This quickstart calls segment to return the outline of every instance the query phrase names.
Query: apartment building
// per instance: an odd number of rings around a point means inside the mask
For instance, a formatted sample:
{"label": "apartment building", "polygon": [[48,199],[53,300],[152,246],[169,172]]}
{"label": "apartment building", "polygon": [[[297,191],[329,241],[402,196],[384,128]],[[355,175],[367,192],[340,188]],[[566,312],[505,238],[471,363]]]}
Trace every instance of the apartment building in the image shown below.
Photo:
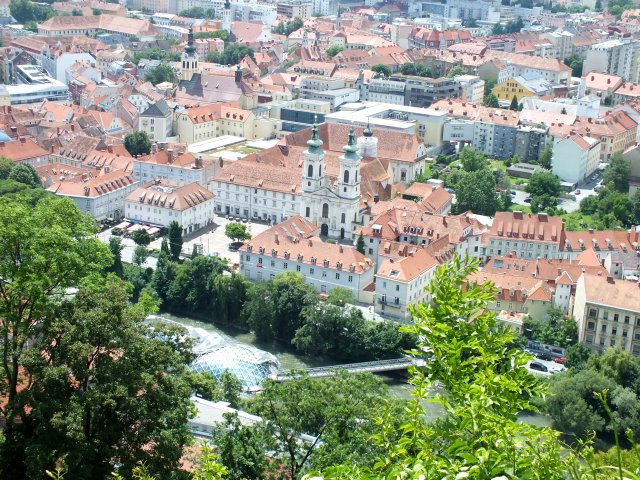
{"label": "apartment building", "polygon": [[313,12],[313,4],[311,0],[285,0],[277,3],[277,14],[292,18],[299,17],[303,19],[312,17]]}
{"label": "apartment building", "polygon": [[214,161],[210,159],[203,159],[201,155],[195,155],[181,148],[177,145],[169,145],[165,147],[155,149],[151,154],[135,158],[133,162],[133,173],[143,184],[155,179],[159,179],[187,184],[196,183],[207,189],[209,179],[214,175]]}
{"label": "apartment building", "polygon": [[101,170],[101,174],[95,177],[90,178],[85,174],[72,177],[60,176],[57,181],[49,186],[46,190],[56,195],[71,199],[80,210],[87,213],[97,220],[103,220],[108,218],[119,219],[124,216],[125,199],[135,189],[139,183],[131,174],[121,170],[112,170],[108,167]]}
{"label": "apartment building", "polygon": [[610,347],[616,347],[636,355],[640,355],[640,283],[622,280],[614,280],[611,276],[583,274],[579,279],[576,287],[574,315],[578,324],[578,340],[592,350],[600,352]]}
{"label": "apartment building", "polygon": [[392,79],[382,78],[372,78],[369,83],[361,83],[361,101],[373,101],[391,104],[404,105],[406,84]]}
{"label": "apartment building", "polygon": [[595,138],[574,134],[555,143],[553,147],[552,166],[552,170],[561,180],[571,183],[575,185],[589,177],[597,170],[600,160],[601,142]]}
{"label": "apartment building", "polygon": [[553,94],[553,85],[546,80],[536,76],[536,74],[529,73],[521,76],[514,77],[504,82],[497,85],[492,89],[492,93],[500,100],[504,102],[511,102],[514,96],[520,103],[524,97],[538,96],[543,96]]}
{"label": "apartment building", "polygon": [[166,142],[168,138],[172,136],[174,122],[173,111],[163,98],[151,104],[145,109],[140,114],[138,118],[138,130],[143,131],[147,134],[152,141],[159,142]]}
{"label": "apartment building", "polygon": [[136,37],[142,40],[154,40],[158,31],[150,21],[113,15],[101,14],[102,15],[80,16],[57,16],[38,24],[38,34],[49,36],[94,35],[100,32],[104,32],[116,34],[129,38]]}
{"label": "apartment building", "polygon": [[440,99],[457,98],[461,97],[462,88],[454,79],[445,77],[439,78],[433,78],[394,74],[388,79],[405,85],[405,95],[404,104],[408,106],[419,107],[428,107]]}
{"label": "apartment building", "polygon": [[479,76],[473,75],[458,75],[453,78],[461,87],[461,98],[469,103],[476,104],[481,104],[484,97],[484,90],[485,82]]}
{"label": "apartment building", "polygon": [[21,137],[15,141],[0,141],[0,157],[4,157],[19,163],[27,163],[35,168],[40,166],[45,165],[49,162],[49,153],[41,147],[35,141],[30,138]]}
{"label": "apartment building", "polygon": [[640,82],[640,42],[632,38],[624,38],[622,39],[614,39],[592,45],[587,52],[583,67],[583,72],[589,72],[594,71],[617,75],[631,82]]}
{"label": "apartment building", "polygon": [[253,138],[254,124],[254,117],[253,112],[217,102],[216,104],[191,108],[181,112],[176,112],[175,123],[175,130],[180,142],[188,144],[199,142],[226,135],[231,135],[246,138]]}
{"label": "apartment building", "polygon": [[410,315],[410,305],[428,302],[431,298],[425,288],[433,278],[439,264],[435,257],[422,248],[412,247],[412,252],[406,256],[390,258],[383,260],[376,273],[375,292],[375,309],[382,315],[400,319],[407,319]]}
{"label": "apartment building", "polygon": [[183,231],[188,234],[208,225],[214,219],[214,210],[213,193],[196,183],[184,183],[160,179],[156,179],[138,187],[125,198],[125,215],[128,220],[160,226],[167,228],[172,221],[176,221],[183,227]]}
{"label": "apartment building", "polygon": [[375,262],[359,252],[354,247],[324,242],[316,236],[320,232],[320,228],[309,220],[299,215],[294,215],[253,238],[240,248],[240,272],[250,281],[262,281],[272,279],[279,274],[287,272],[297,272],[304,276],[307,283],[313,285],[319,293],[329,293],[334,287],[343,287],[353,292],[355,298],[361,301],[366,298],[365,289],[373,287]]}
{"label": "apartment building", "polygon": [[517,211],[513,212],[496,212],[491,228],[483,240],[485,258],[502,255],[512,252],[519,258],[533,259],[538,258],[563,258],[561,248],[564,243],[565,233],[564,224],[561,217],[551,217],[544,213],[532,214],[526,214]]}

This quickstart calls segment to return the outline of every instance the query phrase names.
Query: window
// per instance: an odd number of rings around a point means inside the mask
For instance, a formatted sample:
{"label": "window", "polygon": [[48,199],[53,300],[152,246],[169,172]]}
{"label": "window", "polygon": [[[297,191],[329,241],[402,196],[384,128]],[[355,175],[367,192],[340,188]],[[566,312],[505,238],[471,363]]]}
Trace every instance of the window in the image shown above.
{"label": "window", "polygon": [[597,310],[593,309],[590,309],[589,312],[589,316],[594,318],[597,317]]}
{"label": "window", "polygon": [[309,165],[308,168],[307,176],[309,177],[313,177],[313,165]]}
{"label": "window", "polygon": [[270,261],[270,266],[273,267],[275,267],[275,261],[273,260]]}
{"label": "window", "polygon": [[300,272],[301,271],[301,267],[302,266],[298,265],[296,267],[297,272]]}
{"label": "window", "polygon": [[629,316],[625,316],[624,322],[625,324],[629,324],[630,318]]}
{"label": "window", "polygon": [[368,250],[369,255],[372,255],[373,254],[373,250],[374,249],[370,248]]}
{"label": "window", "polygon": [[349,181],[349,170],[345,170],[344,173],[343,179],[343,183],[348,183]]}
{"label": "window", "polygon": [[328,218],[329,216],[329,205],[326,203],[324,203],[322,207],[322,217],[324,218]]}
{"label": "window", "polygon": [[288,269],[288,264],[286,261],[284,264],[283,262],[283,267],[284,269]]}
{"label": "window", "polygon": [[343,213],[341,215],[341,223],[346,223],[346,215],[347,214]]}
{"label": "window", "polygon": [[250,261],[251,258],[250,255],[246,255],[245,259],[247,260],[245,261]]}
{"label": "window", "polygon": [[400,302],[399,301],[399,297],[395,297],[394,302],[397,306]]}
{"label": "window", "polygon": [[606,325],[602,325],[601,327],[601,331],[602,333],[606,333],[606,327],[607,327]]}
{"label": "window", "polygon": [[593,322],[588,322],[587,327],[590,330],[594,330],[595,328],[595,323]]}
{"label": "window", "polygon": [[625,338],[629,337],[628,336],[628,332],[627,330],[623,330],[622,336]]}
{"label": "window", "polygon": [[314,273],[314,268],[310,268],[310,274],[313,275]]}
{"label": "window", "polygon": [[348,282],[352,282],[353,281],[353,277],[354,276],[350,275],[348,277]]}
{"label": "window", "polygon": [[499,308],[500,308],[501,304],[501,303],[500,301],[496,301],[496,307]]}
{"label": "window", "polygon": [[335,276],[336,279],[340,279],[340,273],[336,273]]}
{"label": "window", "polygon": [[603,319],[606,320],[608,320],[608,315],[609,317],[608,313],[609,313],[608,311],[604,311],[603,315]]}
{"label": "window", "polygon": [[264,263],[261,261],[264,259],[260,258],[258,260],[259,265],[260,264]]}
{"label": "window", "polygon": [[306,217],[310,217],[310,207],[306,207],[305,214]]}
{"label": "window", "polygon": [[614,321],[616,321],[616,323],[619,319],[619,315],[620,314],[616,313],[614,315]]}
{"label": "window", "polygon": [[613,327],[615,328],[612,328],[612,330],[611,334],[613,335],[617,335],[617,328]]}

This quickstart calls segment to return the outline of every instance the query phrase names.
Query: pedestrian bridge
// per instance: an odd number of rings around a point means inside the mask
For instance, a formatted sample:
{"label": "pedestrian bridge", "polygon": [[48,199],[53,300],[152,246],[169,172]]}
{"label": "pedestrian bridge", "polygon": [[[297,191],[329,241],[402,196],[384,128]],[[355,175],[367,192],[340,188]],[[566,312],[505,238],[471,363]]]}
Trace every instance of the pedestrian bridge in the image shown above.
{"label": "pedestrian bridge", "polygon": [[305,374],[312,378],[318,378],[329,377],[335,375],[337,371],[346,371],[349,373],[377,373],[404,370],[413,365],[420,366],[424,366],[424,360],[408,357],[402,357],[402,358],[356,363],[313,368],[278,373],[274,380],[282,382],[294,378],[300,374]]}

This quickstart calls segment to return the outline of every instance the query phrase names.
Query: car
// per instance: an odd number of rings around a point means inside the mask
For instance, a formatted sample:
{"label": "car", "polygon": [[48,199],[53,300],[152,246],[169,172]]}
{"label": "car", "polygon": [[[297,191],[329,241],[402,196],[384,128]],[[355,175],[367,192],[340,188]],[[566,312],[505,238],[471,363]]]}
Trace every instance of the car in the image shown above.
{"label": "car", "polygon": [[595,192],[599,192],[605,187],[602,185],[597,185],[594,189]]}
{"label": "car", "polygon": [[542,352],[538,352],[540,353],[536,353],[536,358],[546,361],[552,361],[554,357],[553,358],[550,354]]}
{"label": "car", "polygon": [[543,372],[548,372],[548,367],[541,363],[537,362],[531,362],[529,366],[529,367],[531,370],[535,370]]}
{"label": "car", "polygon": [[452,194],[456,193],[454,192],[456,191],[452,188],[447,187],[447,188],[444,189],[449,193]]}
{"label": "car", "polygon": [[562,357],[558,357],[553,360],[555,363],[562,364],[566,361],[566,356],[560,356]]}
{"label": "car", "polygon": [[510,193],[511,196],[516,196],[517,194],[518,193],[514,190],[511,190]]}
{"label": "car", "polygon": [[581,194],[581,190],[580,189],[576,189],[575,192],[576,195],[580,195]]}
{"label": "car", "polygon": [[524,199],[524,202],[527,203],[531,203],[532,199],[531,197],[528,197]]}
{"label": "car", "polygon": [[230,251],[238,251],[240,247],[242,247],[244,243],[242,242],[233,242],[229,244],[228,247]]}

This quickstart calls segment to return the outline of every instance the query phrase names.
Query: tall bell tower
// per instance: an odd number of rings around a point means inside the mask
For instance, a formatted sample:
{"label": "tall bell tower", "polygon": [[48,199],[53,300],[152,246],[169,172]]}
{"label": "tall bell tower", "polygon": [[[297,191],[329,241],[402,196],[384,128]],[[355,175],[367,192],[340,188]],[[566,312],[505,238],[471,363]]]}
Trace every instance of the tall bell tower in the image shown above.
{"label": "tall bell tower", "polygon": [[338,181],[338,195],[343,198],[350,199],[358,198],[360,195],[360,177],[359,179],[361,157],[358,153],[358,147],[356,143],[355,130],[351,126],[348,139],[348,144],[343,147],[344,154],[340,157],[340,175]]}
{"label": "tall bell tower", "polygon": [[307,142],[308,148],[304,155],[304,164],[302,174],[302,190],[306,192],[313,192],[319,190],[323,185],[323,181],[325,173],[324,156],[324,152],[322,149],[323,142],[319,136],[316,117],[312,130],[312,136]]}
{"label": "tall bell tower", "polygon": [[189,30],[187,46],[181,56],[182,63],[181,64],[181,78],[187,81],[191,80],[194,74],[198,72],[198,57],[194,43],[194,38],[193,29],[192,26]]}

